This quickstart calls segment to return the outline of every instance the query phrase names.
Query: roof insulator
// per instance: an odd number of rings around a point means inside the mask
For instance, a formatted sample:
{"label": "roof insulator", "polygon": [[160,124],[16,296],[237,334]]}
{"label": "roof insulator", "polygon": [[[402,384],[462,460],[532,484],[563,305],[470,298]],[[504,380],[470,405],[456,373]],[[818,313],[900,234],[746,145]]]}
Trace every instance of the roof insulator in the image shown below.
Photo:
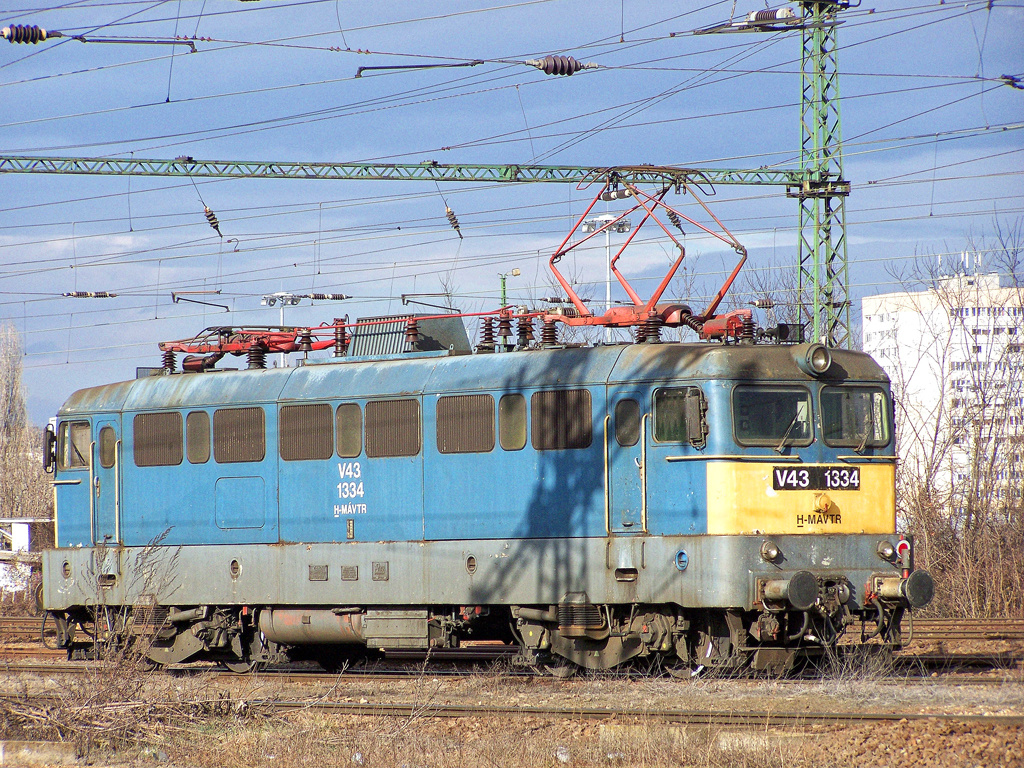
{"label": "roof insulator", "polygon": [[525,64],[536,67],[548,75],[562,75],[569,76],[584,69],[595,69],[600,66],[594,62],[584,63],[579,61],[572,57],[554,55],[550,55],[540,59],[525,60]]}
{"label": "roof insulator", "polygon": [[12,43],[18,43],[35,44],[46,40],[50,38],[63,37],[62,33],[58,32],[50,32],[38,26],[18,25],[11,25],[0,30],[0,37],[7,40]]}
{"label": "roof insulator", "polygon": [[204,214],[209,224],[217,233],[221,237],[223,237],[219,228],[219,222],[216,215],[214,213],[208,206],[204,206]]}
{"label": "roof insulator", "polygon": [[463,236],[460,230],[460,225],[454,212],[450,207],[446,206],[446,216],[451,226],[457,233],[462,240]]}
{"label": "roof insulator", "polygon": [[681,233],[686,234],[682,227],[681,220],[678,214],[674,210],[669,209],[667,214],[669,220]]}

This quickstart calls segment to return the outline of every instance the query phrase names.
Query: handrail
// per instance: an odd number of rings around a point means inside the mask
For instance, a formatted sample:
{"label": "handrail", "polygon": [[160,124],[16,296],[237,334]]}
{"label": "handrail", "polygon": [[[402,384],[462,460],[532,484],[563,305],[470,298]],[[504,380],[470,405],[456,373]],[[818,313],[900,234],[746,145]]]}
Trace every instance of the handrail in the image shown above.
{"label": "handrail", "polygon": [[648,533],[647,483],[647,446],[646,442],[647,424],[650,414],[646,412],[641,419],[641,465],[640,469],[641,491],[641,529],[644,534]]}
{"label": "handrail", "polygon": [[611,503],[610,494],[611,490],[610,477],[609,436],[609,431],[608,429],[611,417],[610,414],[606,414],[603,421],[603,428],[604,432],[603,439],[604,469],[604,488],[605,518],[606,534],[611,535]]}
{"label": "handrail", "polygon": [[119,438],[115,443],[114,470],[114,483],[115,487],[114,491],[115,495],[114,508],[115,543],[121,544],[120,525],[120,452],[122,442]]}
{"label": "handrail", "polygon": [[699,455],[677,456],[669,456],[664,458],[669,462],[690,461],[728,461],[777,463],[782,462],[802,462],[801,456],[773,456],[751,455],[736,454],[716,455]]}
{"label": "handrail", "polygon": [[89,452],[89,463],[88,467],[89,475],[89,506],[90,534],[92,542],[96,544],[95,509],[95,489],[94,466],[94,457],[96,442],[91,440]]}

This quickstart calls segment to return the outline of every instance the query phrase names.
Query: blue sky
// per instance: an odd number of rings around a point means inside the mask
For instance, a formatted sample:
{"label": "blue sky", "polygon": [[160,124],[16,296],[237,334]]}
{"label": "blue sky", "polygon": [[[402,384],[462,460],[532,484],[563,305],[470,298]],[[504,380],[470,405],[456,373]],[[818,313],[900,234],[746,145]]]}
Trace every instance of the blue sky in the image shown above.
{"label": "blue sky", "polygon": [[[156,40],[197,36],[196,49],[160,44],[105,44],[56,39],[32,46],[0,43],[0,155],[177,157],[231,160],[519,163],[600,166],[645,163],[716,168],[795,167],[799,153],[800,33],[693,36],[691,32],[764,7],[763,2],[695,4],[542,0],[531,2],[376,3],[209,0],[186,2],[69,2],[58,8],[11,0],[0,11],[0,25],[33,24],[68,34]],[[402,293],[453,291],[456,305],[469,312],[498,306],[499,273],[522,270],[507,282],[511,300],[525,304],[553,293],[546,261],[595,192],[561,184],[515,186],[410,182],[217,180],[7,174],[0,178],[0,314],[24,334],[25,382],[32,420],[43,422],[77,388],[133,377],[135,366],[159,365],[158,341],[190,336],[211,324],[277,324],[279,312],[260,306],[260,296],[278,290],[343,292],[355,298],[340,304],[306,302],[285,312],[288,325],[400,312]],[[969,238],[991,233],[994,219],[1015,222],[1022,214],[1024,92],[1001,82],[1001,75],[1024,76],[1024,3],[866,3],[843,12],[838,34],[846,176],[854,186],[847,207],[851,294],[855,297],[894,289],[893,272],[924,254],[960,253]],[[797,208],[780,187],[729,187],[707,190],[712,211],[750,249],[750,274],[784,286],[795,270]],[[702,308],[736,258],[730,250],[687,229],[687,273],[672,286],[674,296]],[[668,266],[669,248],[653,235],[626,252],[624,270],[648,291]],[[562,261],[585,295],[603,295],[603,242]],[[558,53],[601,65],[569,77],[549,77],[519,61]],[[217,290],[230,311],[171,301],[171,291]],[[478,66],[395,71],[354,77],[357,67],[476,61]],[[116,291],[115,300],[75,300],[59,296],[71,290]],[[445,219],[446,203],[456,212],[465,238],[460,241]],[[205,222],[204,204],[218,214],[222,239]],[[674,198],[693,217],[706,222],[687,198]],[[749,280],[739,287],[736,301],[753,299]]]}

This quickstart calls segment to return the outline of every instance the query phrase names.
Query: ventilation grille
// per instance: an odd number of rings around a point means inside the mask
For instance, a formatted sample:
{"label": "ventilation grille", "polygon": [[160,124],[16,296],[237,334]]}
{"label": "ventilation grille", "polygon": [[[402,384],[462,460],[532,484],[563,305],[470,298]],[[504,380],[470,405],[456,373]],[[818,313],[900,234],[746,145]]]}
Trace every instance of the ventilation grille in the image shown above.
{"label": "ventilation grille", "polygon": [[487,452],[493,450],[495,442],[494,411],[494,398],[490,395],[460,395],[440,397],[437,403],[437,448],[440,453],[464,453]]}

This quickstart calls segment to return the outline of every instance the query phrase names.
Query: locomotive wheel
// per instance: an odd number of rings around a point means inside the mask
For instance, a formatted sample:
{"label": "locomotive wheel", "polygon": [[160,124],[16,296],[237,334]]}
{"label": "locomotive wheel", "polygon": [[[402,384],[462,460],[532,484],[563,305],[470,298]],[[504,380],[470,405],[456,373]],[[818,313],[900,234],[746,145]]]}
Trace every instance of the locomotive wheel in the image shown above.
{"label": "locomotive wheel", "polygon": [[253,661],[222,661],[223,666],[229,671],[235,674],[241,675],[261,670],[262,666],[259,662]]}
{"label": "locomotive wheel", "polygon": [[557,661],[551,665],[546,665],[542,668],[546,673],[557,679],[568,679],[574,676],[581,669],[576,665],[570,662],[564,661]]}

